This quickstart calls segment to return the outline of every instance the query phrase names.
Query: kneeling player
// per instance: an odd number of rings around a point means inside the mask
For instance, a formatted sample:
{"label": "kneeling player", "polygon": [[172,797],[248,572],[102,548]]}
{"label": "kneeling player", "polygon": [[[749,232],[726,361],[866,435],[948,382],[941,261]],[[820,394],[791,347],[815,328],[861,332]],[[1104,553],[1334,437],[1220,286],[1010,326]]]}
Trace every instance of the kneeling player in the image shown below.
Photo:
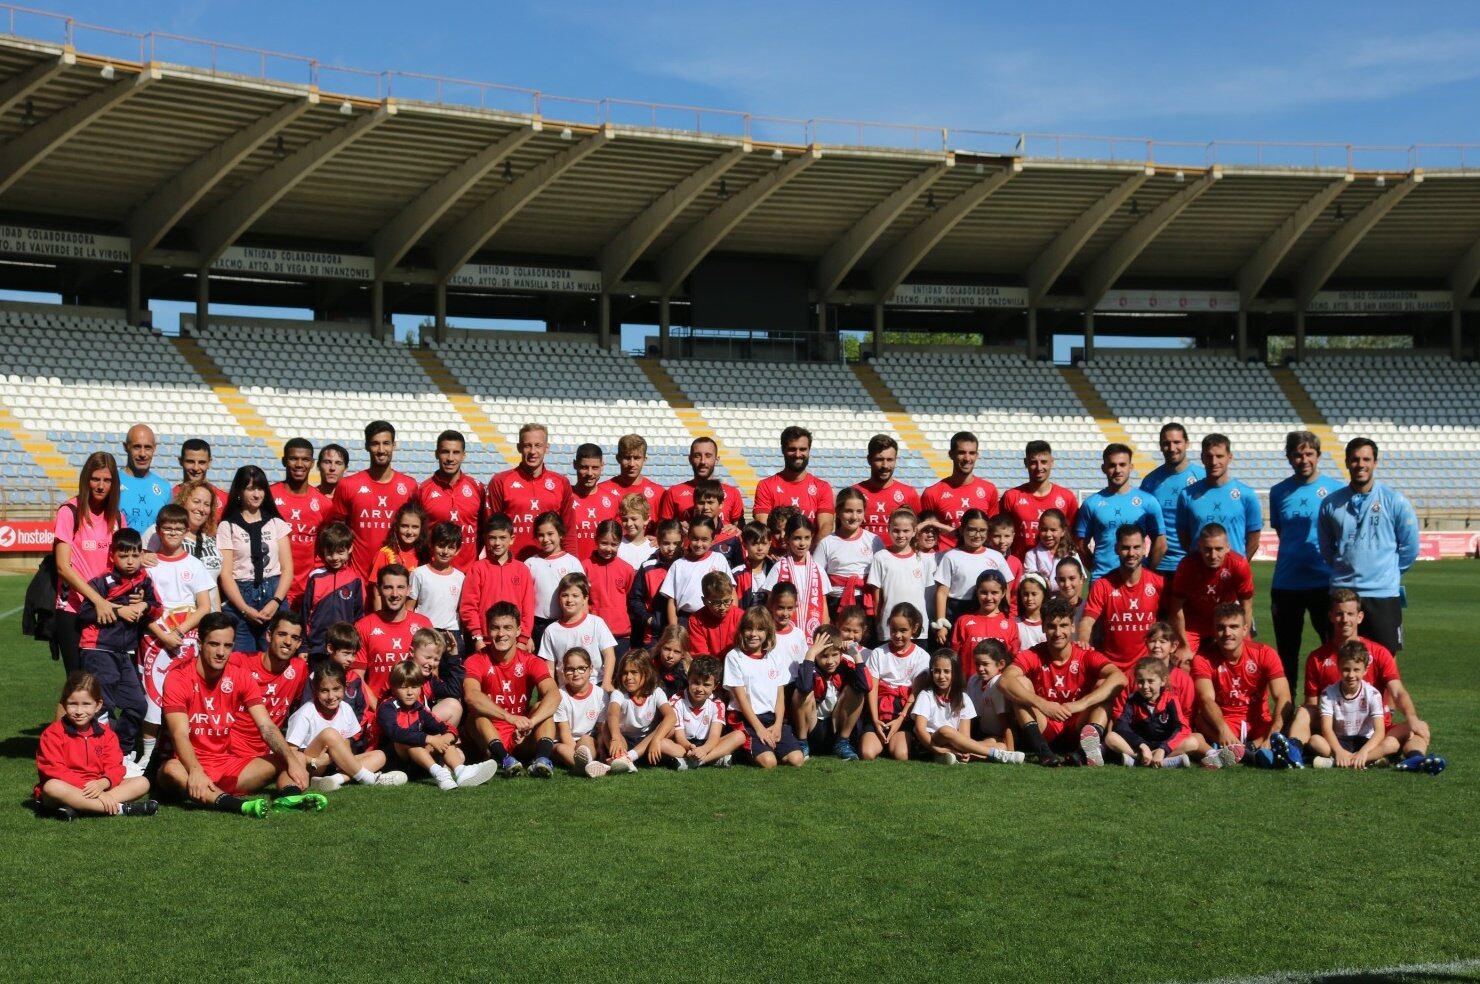
{"label": "kneeling player", "polygon": [[1291,702],[1289,685],[1277,652],[1269,646],[1247,639],[1248,621],[1244,605],[1236,602],[1220,603],[1213,612],[1213,638],[1203,642],[1193,661],[1192,675],[1196,686],[1202,735],[1217,748],[1221,764],[1227,766],[1243,760],[1250,745],[1255,749],[1252,763],[1273,768],[1275,760],[1269,745],[1275,722],[1288,720]]}
{"label": "kneeling player", "polygon": [[1020,747],[1048,766],[1085,763],[1096,766],[1103,765],[1103,743],[1108,724],[1108,704],[1126,683],[1125,676],[1104,655],[1075,641],[1075,606],[1070,599],[1055,596],[1043,608],[1044,642],[1019,654],[1003,673],[1000,687],[1014,706]]}
{"label": "kneeling player", "polygon": [[553,773],[554,726],[553,717],[560,702],[560,693],[543,659],[518,648],[520,610],[511,602],[497,602],[486,611],[487,642],[484,648],[466,661],[463,697],[467,715],[463,729],[487,749],[488,760],[498,763],[500,776],[511,777],[524,773],[523,759],[530,759],[531,776],[546,777]]}
{"label": "kneeling player", "polygon": [[[323,794],[302,792],[310,782],[302,753],[289,746],[269,715],[260,690],[244,662],[230,663],[235,637],[235,620],[226,613],[210,613],[201,620],[198,630],[200,645],[195,658],[173,665],[166,677],[162,707],[167,733],[173,745],[173,756],[159,772],[163,785],[197,803],[226,812],[262,817],[271,809],[322,809],[327,802]],[[254,729],[269,751],[266,756],[244,756],[231,753],[233,732]],[[241,795],[257,791],[276,779],[282,794],[274,801],[264,796],[245,798]]]}

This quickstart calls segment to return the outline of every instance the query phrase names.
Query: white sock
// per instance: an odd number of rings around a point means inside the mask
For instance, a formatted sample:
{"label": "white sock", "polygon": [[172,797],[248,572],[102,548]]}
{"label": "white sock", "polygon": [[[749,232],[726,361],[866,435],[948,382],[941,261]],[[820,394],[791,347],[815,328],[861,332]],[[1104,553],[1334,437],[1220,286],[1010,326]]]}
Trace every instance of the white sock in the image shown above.
{"label": "white sock", "polygon": [[355,774],[353,778],[355,782],[363,784],[374,784],[378,777],[378,773],[362,767]]}
{"label": "white sock", "polygon": [[625,756],[634,763],[638,760],[638,753],[636,749],[629,749]]}
{"label": "white sock", "polygon": [[445,778],[451,778],[452,774],[444,765],[438,764],[433,764],[428,770],[433,779],[440,781]]}
{"label": "white sock", "polygon": [[144,763],[148,762],[152,756],[157,742],[157,738],[144,737],[142,740],[143,747],[138,759],[139,762]]}

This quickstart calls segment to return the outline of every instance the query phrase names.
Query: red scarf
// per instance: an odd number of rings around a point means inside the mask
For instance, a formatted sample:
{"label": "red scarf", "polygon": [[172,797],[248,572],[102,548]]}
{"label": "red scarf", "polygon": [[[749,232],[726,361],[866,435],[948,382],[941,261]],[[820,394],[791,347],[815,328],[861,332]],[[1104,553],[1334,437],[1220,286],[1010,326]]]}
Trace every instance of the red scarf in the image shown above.
{"label": "red scarf", "polygon": [[787,554],[778,562],[776,583],[790,583],[796,586],[798,593],[799,626],[803,631],[805,640],[810,644],[817,628],[824,623],[826,616],[826,597],[822,585],[821,568],[809,557],[800,563]]}

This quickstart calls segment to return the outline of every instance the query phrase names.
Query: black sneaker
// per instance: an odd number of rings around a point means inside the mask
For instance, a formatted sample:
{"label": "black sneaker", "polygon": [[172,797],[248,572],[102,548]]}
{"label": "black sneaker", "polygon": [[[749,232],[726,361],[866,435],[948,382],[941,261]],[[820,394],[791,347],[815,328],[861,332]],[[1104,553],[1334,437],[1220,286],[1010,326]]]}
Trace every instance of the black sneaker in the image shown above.
{"label": "black sneaker", "polygon": [[122,804],[121,815],[126,816],[152,816],[156,814],[159,806],[159,802],[150,798]]}
{"label": "black sneaker", "polygon": [[55,819],[66,822],[78,819],[79,814],[75,809],[65,806],[58,806],[55,810],[53,815]]}

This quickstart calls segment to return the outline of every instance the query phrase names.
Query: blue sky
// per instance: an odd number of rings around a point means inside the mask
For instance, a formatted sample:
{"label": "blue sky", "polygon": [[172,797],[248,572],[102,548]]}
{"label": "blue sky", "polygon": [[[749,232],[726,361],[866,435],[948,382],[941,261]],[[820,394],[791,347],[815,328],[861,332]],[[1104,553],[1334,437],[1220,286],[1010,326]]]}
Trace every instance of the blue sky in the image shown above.
{"label": "blue sky", "polygon": [[[314,57],[324,64],[428,73],[532,87],[554,94],[691,104],[797,118],[830,117],[974,128],[1120,135],[1180,141],[1237,140],[1322,141],[1376,145],[1480,141],[1474,108],[1480,101],[1480,3],[1252,2],[1218,4],[925,2],[710,2],[625,4],[567,1],[559,4],[338,2],[245,4],[194,0],[35,2],[31,5],[106,26],[192,35]],[[78,48],[97,51],[117,42],[81,31]],[[21,18],[17,30],[40,31],[41,21]]]}

